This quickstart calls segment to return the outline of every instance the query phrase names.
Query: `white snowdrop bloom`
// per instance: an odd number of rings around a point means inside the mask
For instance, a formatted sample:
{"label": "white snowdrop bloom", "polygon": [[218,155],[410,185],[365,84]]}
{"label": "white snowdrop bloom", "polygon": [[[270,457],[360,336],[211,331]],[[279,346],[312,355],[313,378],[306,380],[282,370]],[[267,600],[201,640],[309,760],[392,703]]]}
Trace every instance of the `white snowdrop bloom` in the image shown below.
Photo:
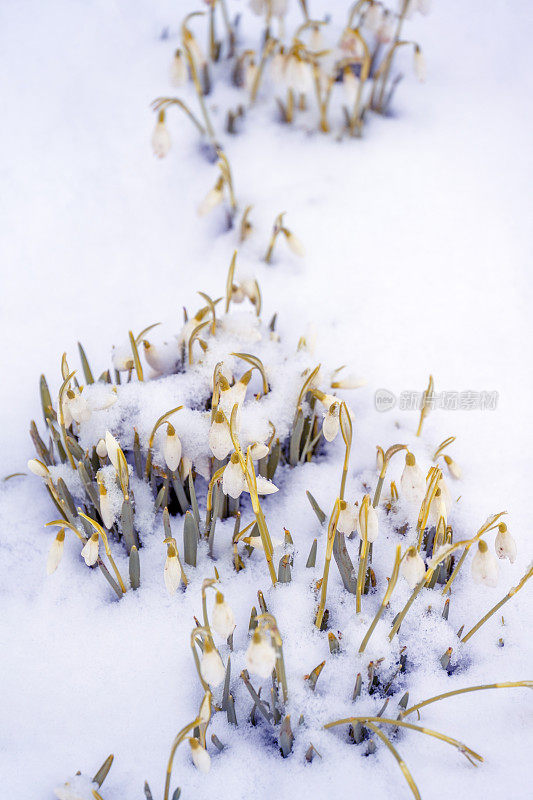
{"label": "white snowdrop bloom", "polygon": [[339,402],[339,398],[334,395],[325,393],[319,397],[319,400],[324,407],[329,410],[333,404]]}
{"label": "white snowdrop bloom", "polygon": [[172,546],[167,549],[167,555],[164,568],[164,579],[165,585],[169,594],[174,594],[179,586],[181,578],[181,572],[177,556]]}
{"label": "white snowdrop bloom", "polygon": [[209,640],[205,640],[204,649],[200,662],[200,672],[204,681],[212,687],[218,686],[225,679],[225,669],[221,658],[218,652],[214,647]]}
{"label": "white snowdrop bloom", "polygon": [[130,345],[121,345],[119,346],[113,346],[112,351],[112,361],[114,369],[119,372],[128,371],[133,368],[134,364]]}
{"label": "white snowdrop bloom", "polygon": [[309,48],[314,52],[318,52],[325,49],[326,46],[322,32],[319,25],[314,25],[311,29],[309,41]]}
{"label": "white snowdrop bloom", "polygon": [[209,753],[207,751],[196,738],[190,738],[189,742],[191,750],[191,754],[192,760],[195,766],[200,772],[205,773],[209,772],[211,761]]}
{"label": "white snowdrop bloom", "polygon": [[241,495],[245,488],[245,476],[238,457],[236,453],[233,453],[229,462],[226,466],[223,473],[222,487],[224,494],[236,499]]}
{"label": "white snowdrop bloom", "polygon": [[233,449],[233,444],[230,433],[229,427],[224,417],[223,412],[219,410],[216,413],[209,432],[208,442],[212,453],[219,460],[224,460]]}
{"label": "white snowdrop bloom", "polygon": [[181,457],[182,449],[181,441],[174,428],[169,422],[167,425],[167,430],[163,442],[163,453],[165,462],[170,471],[174,472],[178,469]]}
{"label": "white snowdrop bloom", "polygon": [[342,379],[333,381],[335,389],[342,389],[351,390],[359,388],[367,384],[367,379],[363,377],[359,377],[353,374],[349,374],[349,375]]}
{"label": "white snowdrop bloom", "polygon": [[110,461],[114,467],[118,473],[119,467],[118,454],[119,444],[113,435],[108,431],[106,431],[105,438],[105,444],[107,449],[107,453]]}
{"label": "white snowdrop bloom", "polygon": [[205,216],[209,213],[223,201],[223,185],[219,180],[216,185],[211,189],[200,204],[197,211],[199,216]]}
{"label": "white snowdrop bloom", "polygon": [[246,295],[242,287],[237,285],[232,285],[231,302],[239,304],[245,301]]}
{"label": "white snowdrop bloom", "polygon": [[305,94],[313,89],[313,80],[312,71],[309,63],[305,61],[297,55],[292,54],[288,57],[285,69],[284,76],[288,88],[300,94]]}
{"label": "white snowdrop bloom", "polygon": [[402,495],[406,498],[408,502],[418,506],[421,504],[426,492],[426,482],[424,474],[416,462],[414,454],[408,451],[405,458],[405,466],[401,478],[400,483]]}
{"label": "white snowdrop bloom", "polygon": [[360,82],[353,72],[350,67],[346,67],[343,72],[342,85],[346,100],[349,106],[354,106],[357,96]]}
{"label": "white snowdrop bloom", "polygon": [[193,317],[185,322],[180,332],[177,337],[177,342],[178,346],[182,345],[188,346],[190,338],[193,332],[200,322],[201,320],[196,317]]}
{"label": "white snowdrop bloom", "polygon": [[177,49],[170,67],[170,81],[173,86],[180,87],[186,83],[188,76],[188,72],[186,60],[181,50]]}
{"label": "white snowdrop bloom", "polygon": [[369,543],[373,543],[378,538],[379,530],[377,513],[370,502],[362,504],[359,513],[359,531],[362,538],[366,527],[366,535]]}
{"label": "white snowdrop bloom", "polygon": [[493,554],[489,551],[487,544],[482,539],[478,543],[478,547],[472,561],[471,570],[472,577],[475,583],[479,584],[483,584],[493,588],[497,586],[498,580],[498,564],[496,559]]}
{"label": "white snowdrop bloom", "polygon": [[171,138],[165,123],[164,112],[160,112],[159,119],[155,126],[152,136],[151,142],[154,155],[159,158],[163,158],[167,156],[171,148]]}
{"label": "white snowdrop bloom", "polygon": [[438,483],[438,488],[445,504],[447,513],[449,514],[451,510],[452,504],[452,500],[449,488],[446,482],[442,476]]}
{"label": "white snowdrop bloom", "polygon": [[256,442],[252,444],[250,450],[250,454],[253,461],[260,460],[268,455],[269,451],[269,447],[264,443]]}
{"label": "white snowdrop bloom", "polygon": [[337,529],[341,534],[349,535],[357,529],[357,521],[358,511],[355,505],[342,500],[340,503],[340,511],[337,523]]}
{"label": "white snowdrop bloom", "polygon": [[55,797],[59,800],[94,800],[93,790],[98,790],[98,785],[92,781],[92,779],[87,776],[79,774],[75,776],[62,785],[54,790]]}
{"label": "white snowdrop bloom", "polygon": [[224,639],[228,639],[235,627],[235,620],[233,612],[230,606],[225,600],[222,592],[216,592],[215,606],[212,613],[211,626],[215,632]]}
{"label": "white snowdrop bloom", "polygon": [[100,496],[99,498],[100,502],[100,513],[105,527],[109,530],[113,525],[115,520],[115,516],[111,506],[110,498],[104,486],[100,482],[99,486]]}
{"label": "white snowdrop bloom", "polygon": [[380,474],[383,468],[384,464],[384,456],[382,448],[378,448],[376,454],[376,469],[378,473],[379,474]]}
{"label": "white snowdrop bloom", "polygon": [[27,463],[28,469],[35,475],[46,479],[50,477],[49,471],[46,465],[41,461],[37,459],[30,459]]}
{"label": "white snowdrop bloom", "polygon": [[61,560],[63,554],[64,546],[65,533],[64,529],[61,529],[55,538],[48,555],[46,567],[47,574],[50,575],[56,570]]}
{"label": "white snowdrop bloom", "polygon": [[65,427],[69,428],[73,421],[73,418],[70,409],[70,399],[67,392],[64,397],[62,402],[63,420]]}
{"label": "white snowdrop bloom", "polygon": [[431,504],[429,518],[434,525],[437,525],[440,519],[443,518],[446,525],[447,522],[448,511],[444,496],[441,489],[438,487]]}
{"label": "white snowdrop bloom", "polygon": [[376,35],[378,40],[381,44],[385,44],[389,43],[392,39],[394,34],[394,29],[392,23],[386,18],[380,26],[378,30]]}
{"label": "white snowdrop bloom", "polygon": [[270,67],[270,73],[274,84],[278,86],[286,84],[285,74],[286,64],[286,57],[283,51],[280,50],[273,56]]}
{"label": "white snowdrop bloom", "polygon": [[[244,537],[243,541],[249,546],[255,549],[264,550],[262,539],[260,536],[252,536],[248,537]],[[271,537],[272,546],[274,550],[279,547],[281,547],[284,543],[283,541],[274,537]]]}
{"label": "white snowdrop bloom", "polygon": [[511,564],[515,562],[517,553],[517,548],[515,540],[509,532],[505,523],[501,523],[498,527],[498,532],[495,539],[495,551],[499,559],[508,558]]}
{"label": "white snowdrop bloom", "polygon": [[183,481],[191,474],[193,466],[191,459],[184,455],[182,455],[179,470],[181,480]]}
{"label": "white snowdrop bloom", "polygon": [[340,49],[345,57],[356,62],[362,61],[365,55],[364,47],[358,36],[351,29],[345,29],[341,38],[339,45]]}
{"label": "white snowdrop bloom", "polygon": [[[273,484],[273,482],[262,476],[258,475],[256,477],[257,493],[260,495],[267,495],[272,494],[278,491],[278,487]],[[245,489],[248,491],[248,488]]]}
{"label": "white snowdrop bloom", "polygon": [[82,549],[81,554],[88,566],[92,566],[97,562],[99,551],[99,534],[95,532],[91,536]]}
{"label": "white snowdrop bloom", "polygon": [[253,635],[252,639],[246,653],[245,661],[249,671],[263,678],[269,678],[276,664],[276,653],[269,639],[262,633],[256,630]]}
{"label": "white snowdrop bloom", "polygon": [[166,360],[160,349],[156,346],[145,340],[143,342],[144,354],[147,362],[152,369],[156,372],[163,372],[166,366]]}
{"label": "white snowdrop bloom", "polygon": [[365,16],[365,23],[370,30],[374,32],[378,30],[382,22],[383,16],[383,12],[381,6],[377,3],[373,3],[369,9]]}
{"label": "white snowdrop bloom", "polygon": [[459,465],[449,456],[445,455],[444,459],[447,466],[450,474],[454,479],[459,480],[462,476],[462,471]]}
{"label": "white snowdrop bloom", "polygon": [[291,232],[287,231],[285,235],[289,247],[292,252],[299,257],[305,257],[305,249],[302,242]]}
{"label": "white snowdrop bloom", "polygon": [[416,76],[420,82],[425,82],[427,72],[425,59],[421,49],[417,47],[414,53],[414,70]]}
{"label": "white snowdrop bloom", "polygon": [[198,717],[201,724],[207,725],[211,718],[212,696],[210,691],[206,691],[202,700],[199,711]]}
{"label": "white snowdrop bloom", "polygon": [[89,407],[87,399],[82,393],[74,394],[74,397],[70,398],[68,405],[71,416],[78,424],[88,421],[91,415],[91,411]]}
{"label": "white snowdrop bloom", "polygon": [[104,459],[107,457],[108,453],[106,443],[104,439],[100,439],[97,444],[96,447],[96,452],[99,457],[99,458]]}
{"label": "white snowdrop bloom", "polygon": [[423,579],[426,570],[424,562],[422,558],[415,547],[410,547],[405,557],[401,563],[400,569],[400,573],[405,579],[411,589],[414,589],[417,584]]}
{"label": "white snowdrop bloom", "polygon": [[245,69],[244,76],[244,86],[247,92],[251,92],[258,74],[258,68],[254,61],[252,60],[248,62],[248,63]]}
{"label": "white snowdrop bloom", "polygon": [[338,403],[333,403],[328,411],[324,416],[322,428],[322,432],[326,441],[330,442],[334,440],[338,433],[340,428],[340,407]]}

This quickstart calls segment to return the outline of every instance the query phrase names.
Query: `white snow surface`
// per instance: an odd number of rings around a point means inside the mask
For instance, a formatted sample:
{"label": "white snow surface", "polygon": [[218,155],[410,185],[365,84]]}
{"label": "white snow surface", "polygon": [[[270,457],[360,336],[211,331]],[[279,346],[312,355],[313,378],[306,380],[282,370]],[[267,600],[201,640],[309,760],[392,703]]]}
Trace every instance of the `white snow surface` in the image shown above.
{"label": "white snow surface", "polygon": [[[343,394],[355,411],[354,442],[346,494],[356,500],[375,482],[375,446],[408,443],[425,469],[437,444],[450,434],[458,437],[450,451],[463,469],[463,479],[452,486],[454,530],[471,536],[490,514],[505,510],[519,549],[515,565],[501,560],[498,589],[472,588],[466,566],[451,599],[449,624],[440,618],[439,595],[421,595],[401,628],[412,666],[389,705],[391,710],[406,688],[413,702],[463,685],[533,678],[530,585],[498,613],[463,647],[454,635],[462,623],[470,627],[521,577],[532,558],[530,535],[530,401],[533,385],[526,355],[531,335],[528,237],[531,213],[531,55],[533,12],[527,2],[448,2],[409,23],[428,58],[428,83],[422,86],[408,73],[396,93],[394,118],[371,117],[362,140],[341,142],[275,123],[273,103],[259,103],[236,138],[220,133],[233,169],[240,209],[252,203],[253,236],[238,250],[239,271],[260,279],[267,321],[276,310],[280,334],[293,348],[310,323],[317,329],[317,360],[367,376],[367,387]],[[2,162],[2,415],[1,475],[22,471],[33,450],[26,430],[30,419],[39,420],[38,376],[43,371],[57,392],[61,353],[77,364],[76,340],[82,341],[95,371],[109,367],[111,345],[127,341],[127,332],[161,320],[150,339],[161,343],[180,327],[183,307],[198,308],[197,289],[220,297],[238,233],[224,230],[222,212],[198,219],[196,208],[213,183],[216,169],[201,156],[195,131],[179,115],[167,114],[174,146],[165,160],[154,160],[149,143],[154,120],[148,105],[155,96],[173,93],[167,77],[182,15],[195,7],[188,2],[28,0],[2,8],[3,97]],[[188,643],[194,615],[201,615],[200,584],[213,568],[203,544],[187,590],[168,597],[162,578],[165,555],[160,518],[141,551],[142,587],[116,603],[97,570],[87,570],[74,537],[66,538],[63,562],[49,579],[44,566],[52,535],[43,528],[54,512],[37,478],[28,474],[0,485],[2,692],[0,755],[3,797],[45,800],[78,769],[91,776],[110,751],[117,757],[102,792],[106,800],[141,798],[144,779],[161,799],[169,747],[176,732],[195,716],[202,696]],[[337,493],[342,447],[337,439],[320,462],[275,475],[280,491],[263,503],[272,536],[282,538],[285,525],[294,538],[295,564],[293,583],[271,590],[262,552],[254,552],[244,571],[235,576],[230,562],[230,522],[218,525],[214,549],[223,587],[237,617],[231,679],[240,727],[233,729],[216,713],[212,729],[226,745],[206,776],[194,770],[186,746],[177,751],[173,782],[185,797],[238,799],[350,793],[374,798],[411,797],[397,765],[383,745],[368,759],[340,733],[323,731],[324,721],[380,709],[379,698],[350,702],[356,674],[378,657],[392,673],[399,641],[386,643],[392,617],[409,596],[402,581],[363,658],[356,651],[379,603],[398,537],[384,532],[374,549],[379,591],[366,600],[360,619],[332,564],[328,598],[332,630],[342,632],[340,655],[330,656],[326,635],[312,628],[315,600],[309,584],[321,576],[326,537],[304,495],[309,488],[328,512]],[[523,688],[459,696],[424,709],[421,723],[462,740],[486,758],[477,771],[452,748],[411,731],[394,740],[425,798],[447,796],[524,799],[531,797],[528,758],[533,742],[531,693]],[[244,662],[249,614],[260,587],[283,635],[293,730],[304,713],[291,758],[283,761],[262,726],[248,726],[249,697],[238,676]],[[374,390],[422,391],[431,370],[438,391],[498,391],[496,411],[432,411],[419,441],[415,437],[417,413],[398,409],[379,414],[374,407]],[[280,241],[271,267],[261,263],[274,217],[280,210],[307,250],[300,260]],[[450,644],[460,667],[451,677],[440,669],[438,658]],[[326,664],[313,695],[302,678],[325,658]],[[305,570],[305,560],[314,537],[319,539],[316,570]],[[304,766],[304,754],[311,741],[322,756]],[[388,478],[400,479],[402,457],[397,455]],[[317,18],[331,4],[309,0]],[[126,558],[117,556],[118,568],[127,573]],[[181,545],[181,520],[172,527]],[[212,100],[224,108],[223,91]]]}

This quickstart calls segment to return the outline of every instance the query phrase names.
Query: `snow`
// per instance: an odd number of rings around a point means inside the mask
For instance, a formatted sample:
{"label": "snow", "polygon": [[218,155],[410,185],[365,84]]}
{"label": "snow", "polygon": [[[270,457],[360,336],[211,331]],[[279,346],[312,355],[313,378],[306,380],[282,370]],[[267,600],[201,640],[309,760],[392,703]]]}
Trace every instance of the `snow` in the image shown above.
{"label": "snow", "polygon": [[[532,557],[529,539],[529,409],[532,385],[522,354],[531,334],[528,257],[531,118],[524,100],[532,93],[529,45],[533,16],[526,2],[461,3],[453,0],[410,22],[428,60],[428,84],[420,86],[409,72],[397,91],[394,119],[372,117],[362,140],[341,142],[274,124],[271,106],[259,103],[238,137],[221,136],[232,166],[240,209],[252,204],[253,235],[239,248],[238,269],[261,282],[266,322],[277,310],[279,335],[294,346],[311,324],[317,331],[316,361],[367,376],[367,387],[343,393],[356,414],[347,496],[352,502],[375,485],[375,446],[405,442],[425,470],[437,445],[450,434],[458,437],[449,451],[464,470],[460,483],[447,478],[455,502],[451,521],[471,536],[490,514],[503,511],[518,545],[517,562],[500,561],[499,588],[471,587],[466,564],[451,600],[449,624],[442,619],[436,596],[419,595],[401,630],[413,666],[389,706],[391,716],[405,688],[414,702],[458,686],[530,678],[533,650],[527,627],[532,587],[526,587],[492,620],[464,646],[453,635],[463,623],[468,630],[523,574]],[[194,129],[168,111],[172,148],[166,160],[153,159],[151,99],[171,91],[167,76],[181,18],[190,3],[26,1],[2,8],[4,76],[3,191],[2,404],[1,475],[22,471],[33,452],[26,432],[30,418],[39,421],[38,377],[43,371],[57,391],[62,352],[77,366],[76,341],[84,343],[92,366],[110,364],[111,345],[127,341],[127,332],[161,320],[149,339],[159,344],[180,328],[183,306],[198,307],[197,289],[220,297],[238,232],[226,230],[223,209],[199,219],[195,210],[215,181],[216,168],[202,157]],[[110,751],[117,757],[102,791],[106,800],[141,797],[145,778],[159,799],[171,740],[196,714],[202,697],[188,643],[194,615],[201,615],[200,585],[213,569],[203,542],[187,590],[168,597],[162,580],[166,550],[160,518],[141,553],[141,589],[113,601],[107,583],[79,559],[79,541],[67,531],[63,560],[53,577],[45,574],[53,509],[37,478],[29,474],[0,485],[1,618],[3,691],[0,764],[5,797],[45,799],[76,770],[92,776]],[[322,723],[352,714],[379,711],[379,698],[350,702],[356,675],[382,656],[384,674],[393,673],[396,653],[386,642],[392,618],[409,595],[402,579],[363,656],[356,655],[391,571],[395,538],[380,511],[380,556],[375,563],[379,589],[357,618],[333,564],[328,592],[333,632],[342,631],[341,653],[330,657],[327,636],[311,628],[317,600],[309,585],[321,577],[326,537],[304,495],[308,488],[328,512],[336,495],[343,447],[338,436],[321,461],[275,475],[280,492],[263,502],[270,531],[278,539],[288,527],[296,544],[292,583],[271,589],[262,551],[255,550],[243,572],[234,575],[229,555],[230,522],[216,524],[215,553],[223,591],[237,618],[232,678],[239,726],[235,731],[216,713],[212,729],[226,745],[206,776],[194,770],[186,746],[176,756],[173,785],[182,785],[183,796],[260,797],[351,789],[378,798],[411,796],[395,762],[382,745],[371,759],[346,743],[342,730],[325,732]],[[533,744],[530,695],[524,688],[459,696],[424,709],[421,723],[462,740],[486,758],[476,771],[453,749],[410,731],[395,740],[425,798],[444,784],[449,795],[529,798],[526,758]],[[281,759],[262,726],[248,727],[249,696],[241,680],[250,611],[260,587],[283,635],[293,731],[302,712],[306,718],[289,761]],[[416,440],[417,413],[398,409],[378,414],[374,407],[374,390],[422,391],[432,371],[439,390],[499,392],[494,411],[432,411]],[[301,260],[278,240],[271,267],[261,262],[278,212],[307,249]],[[437,661],[450,644],[459,670],[449,677]],[[312,694],[302,678],[325,658],[327,663]],[[319,539],[316,569],[304,569],[313,538]],[[322,756],[305,767],[303,756],[311,741]],[[399,482],[403,459],[395,455],[388,477]],[[181,548],[181,519],[171,525]],[[116,564],[127,575],[127,560],[119,553]],[[318,14],[327,4],[311,0]]]}

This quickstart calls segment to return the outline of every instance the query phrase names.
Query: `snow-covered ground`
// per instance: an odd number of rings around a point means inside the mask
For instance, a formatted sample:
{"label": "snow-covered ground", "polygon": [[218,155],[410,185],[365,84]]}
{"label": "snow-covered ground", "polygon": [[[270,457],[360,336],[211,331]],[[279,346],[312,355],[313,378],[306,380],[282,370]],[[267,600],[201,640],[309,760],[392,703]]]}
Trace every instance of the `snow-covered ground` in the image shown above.
{"label": "snow-covered ground", "polygon": [[[458,593],[450,608],[451,629],[419,633],[421,645],[435,657],[422,660],[409,688],[414,701],[461,685],[532,678],[531,588],[527,587],[504,609],[505,627],[496,615],[470,644],[460,673],[449,678],[437,662],[461,624],[471,625],[521,576],[530,560],[529,408],[533,387],[526,353],[532,332],[529,228],[531,213],[531,43],[533,11],[527,2],[447,1],[411,25],[428,58],[428,83],[421,87],[409,73],[397,91],[394,120],[372,117],[362,140],[339,142],[274,124],[272,107],[258,106],[239,137],[222,137],[233,168],[240,208],[253,203],[254,234],[239,251],[239,266],[259,277],[267,317],[277,310],[280,333],[295,342],[310,322],[318,329],[318,355],[368,377],[368,386],[349,397],[356,413],[350,492],[360,492],[359,473],[371,474],[376,444],[388,445],[414,431],[417,414],[397,409],[381,414],[374,409],[374,390],[421,391],[432,371],[438,391],[498,391],[495,411],[434,411],[424,427],[427,452],[448,435],[457,435],[453,453],[463,468],[459,521],[472,535],[489,514],[505,510],[520,552],[514,566],[502,561],[499,589]],[[56,391],[63,350],[77,363],[76,340],[81,339],[95,368],[108,366],[110,345],[157,320],[176,330],[183,305],[194,306],[197,289],[221,295],[237,232],[223,232],[219,214],[199,219],[195,209],[214,181],[215,168],[201,157],[194,129],[169,111],[173,147],[167,159],[156,161],[148,145],[154,121],[148,103],[169,92],[168,67],[187,2],[28,2],[5,4],[1,12],[4,115],[2,130],[2,412],[1,475],[23,470],[32,450],[27,431],[30,418],[39,419],[38,376],[43,371]],[[200,697],[188,644],[193,614],[200,614],[199,573],[185,594],[167,597],[162,579],[164,552],[158,538],[145,547],[142,588],[116,604],[97,572],[87,570],[69,546],[58,572],[48,579],[43,568],[51,537],[42,527],[52,516],[48,496],[33,476],[12,479],[0,487],[2,686],[0,760],[4,797],[50,799],[53,787],[78,769],[92,773],[110,751],[117,757],[103,794],[107,800],[140,798],[145,778],[159,799],[171,737],[196,713]],[[318,635],[305,640],[289,633],[308,626],[314,603],[301,575],[287,609],[282,588],[266,598],[287,638],[285,653],[295,705],[308,717],[311,730],[289,762],[261,746],[259,733],[247,731],[244,715],[234,733],[217,717],[216,733],[228,746],[206,777],[195,772],[184,749],[176,758],[175,781],[185,797],[260,798],[336,790],[382,797],[410,797],[397,766],[385,748],[366,760],[336,735],[321,731],[319,722],[367,709],[348,702],[360,664],[355,655],[364,628],[345,605],[339,613],[345,648],[337,663],[329,661],[313,696],[303,691],[301,677],[327,656],[327,641]],[[466,742],[487,759],[477,771],[452,750],[411,732],[397,742],[425,798],[452,796],[529,798],[527,758],[533,744],[531,698],[525,689],[467,695],[431,706],[422,723]],[[339,445],[331,449],[335,464],[303,469],[266,509],[272,531],[290,527],[302,560],[319,530],[304,493],[312,485],[326,508],[335,498]],[[257,558],[246,580],[233,584],[228,566],[221,569],[243,643],[255,589],[269,589],[264,562]],[[273,219],[281,211],[308,251],[299,260],[280,243],[272,267],[261,262]],[[304,768],[302,756],[310,737],[323,758]],[[328,4],[311,0],[313,14],[320,16]],[[237,699],[250,705],[235,676]],[[379,657],[380,635],[367,655]],[[341,596],[335,567],[331,591]]]}

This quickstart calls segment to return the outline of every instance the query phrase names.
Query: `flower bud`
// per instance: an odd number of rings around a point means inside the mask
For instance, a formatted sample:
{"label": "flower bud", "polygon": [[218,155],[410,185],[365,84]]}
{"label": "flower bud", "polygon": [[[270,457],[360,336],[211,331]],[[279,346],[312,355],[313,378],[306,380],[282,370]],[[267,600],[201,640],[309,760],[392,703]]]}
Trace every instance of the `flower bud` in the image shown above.
{"label": "flower bud", "polygon": [[63,554],[65,534],[64,528],[62,528],[55,538],[48,555],[46,569],[48,575],[51,575],[57,568],[61,560]]}
{"label": "flower bud", "polygon": [[400,480],[401,492],[408,502],[418,506],[421,504],[426,492],[426,481],[423,473],[417,463],[413,453],[407,452],[405,459],[405,466]]}
{"label": "flower bud", "polygon": [[110,499],[105,487],[101,481],[98,481],[100,498],[100,514],[105,527],[109,530],[115,522],[115,516],[111,506]]}
{"label": "flower bud", "polygon": [[191,459],[184,455],[182,455],[179,471],[180,477],[182,481],[185,481],[192,472],[193,464]]}
{"label": "flower bud", "polygon": [[[260,495],[267,495],[272,494],[278,491],[278,487],[273,484],[273,482],[262,476],[258,475],[256,477],[257,493]],[[245,490],[248,491],[248,489]]]}
{"label": "flower bud", "polygon": [[170,423],[167,423],[167,429],[163,444],[163,453],[166,464],[170,471],[174,472],[178,469],[181,457],[182,449],[181,441],[174,428]]}
{"label": "flower bud", "polygon": [[95,797],[94,790],[99,788],[98,784],[86,775],[78,774],[61,786],[54,790],[55,797],[59,800],[91,800]]}
{"label": "flower bud", "polygon": [[72,395],[74,397],[69,397],[68,408],[73,419],[79,424],[85,422],[90,418],[91,412],[86,397],[81,393]]}
{"label": "flower bud", "polygon": [[99,458],[104,459],[107,457],[108,453],[106,443],[104,439],[100,439],[97,444],[96,447],[96,452]]}
{"label": "flower bud", "polygon": [[431,503],[429,517],[434,525],[438,525],[440,518],[444,519],[444,524],[447,525],[447,507],[442,489],[438,486],[434,497]]}
{"label": "flower bud", "polygon": [[379,530],[378,527],[378,518],[376,510],[373,507],[367,494],[362,502],[359,514],[359,529],[362,540],[365,538],[365,531],[367,540],[369,543],[373,543],[378,537]]}
{"label": "flower bud", "polygon": [[244,78],[244,84],[246,91],[251,92],[258,74],[258,68],[254,61],[250,60],[247,65],[245,69]]}
{"label": "flower bud", "polygon": [[166,157],[171,147],[171,141],[169,133],[165,123],[165,113],[163,109],[159,113],[158,121],[154,129],[151,142],[153,151],[158,158],[162,158]]}
{"label": "flower bud", "polygon": [[312,90],[313,82],[313,78],[311,68],[308,62],[304,61],[300,56],[293,54],[288,57],[285,69],[285,80],[288,88],[299,94],[304,94]]}
{"label": "flower bud", "polygon": [[313,25],[311,29],[309,42],[309,46],[310,50],[314,52],[318,52],[325,49],[325,44],[323,36],[319,25]]}
{"label": "flower bud", "polygon": [[415,547],[410,547],[401,563],[400,572],[407,582],[410,588],[414,589],[423,578],[426,572],[424,562],[422,558]]}
{"label": "flower bud", "polygon": [[444,459],[449,471],[450,475],[454,478],[458,480],[462,477],[462,471],[458,464],[449,456],[445,454]]}
{"label": "flower bud", "polygon": [[233,453],[229,462],[224,469],[222,484],[223,493],[235,499],[239,498],[245,487],[245,477],[240,462],[239,458],[236,453]]}
{"label": "flower bud", "polygon": [[107,449],[107,453],[110,461],[118,474],[119,469],[118,450],[120,446],[118,442],[112,434],[108,430],[105,435],[105,444]]}
{"label": "flower bud", "polygon": [[181,576],[181,572],[174,544],[170,541],[167,545],[167,555],[164,568],[164,580],[167,590],[171,595],[175,593],[180,584]]}
{"label": "flower bud", "polygon": [[417,45],[414,52],[414,70],[416,76],[420,82],[425,82],[427,72],[425,59],[421,50]]}
{"label": "flower bud", "polygon": [[482,584],[492,587],[496,587],[498,580],[498,566],[496,558],[490,552],[486,543],[482,539],[478,543],[478,547],[473,559],[471,567],[471,574],[475,583]]}
{"label": "flower bud", "polygon": [[505,523],[501,523],[498,527],[498,532],[495,539],[495,551],[499,559],[508,558],[510,563],[514,563],[516,559],[517,549],[515,540],[509,532]]}
{"label": "flower bud", "polygon": [[276,653],[270,641],[266,638],[264,634],[256,630],[253,635],[252,639],[246,653],[246,665],[249,670],[263,678],[269,678],[276,664]]}
{"label": "flower bud", "polygon": [[337,523],[337,529],[341,534],[349,535],[357,529],[357,509],[355,505],[344,501],[340,501],[340,511]]}
{"label": "flower bud", "polygon": [[181,50],[177,49],[170,67],[170,81],[173,86],[180,87],[186,83],[188,76],[187,64],[184,56]]}
{"label": "flower bud", "polygon": [[377,31],[376,35],[378,40],[380,44],[385,44],[389,43],[392,39],[394,34],[394,29],[390,21],[386,17],[383,22]]}
{"label": "flower bud", "polygon": [[286,64],[286,57],[282,49],[273,56],[271,63],[270,70],[272,78],[274,84],[278,86],[286,84],[285,74]]}
{"label": "flower bud", "polygon": [[233,612],[228,603],[224,599],[224,595],[220,592],[216,593],[215,605],[213,609],[211,624],[214,631],[224,639],[228,639],[235,627],[235,621]]}
{"label": "flower bud", "polygon": [[323,420],[322,432],[326,441],[330,442],[334,440],[337,435],[340,428],[340,406],[338,402],[334,402],[330,407]]}
{"label": "flower bud", "polygon": [[81,554],[88,566],[92,566],[97,562],[99,551],[99,533],[94,532],[83,547]]}
{"label": "flower bud", "polygon": [[50,479],[50,474],[47,466],[41,461],[37,459],[30,459],[27,463],[28,469],[35,475],[46,479]]}
{"label": "flower bud", "polygon": [[360,83],[359,78],[357,78],[349,66],[344,69],[342,83],[344,93],[349,106],[354,106],[357,98]]}
{"label": "flower bud", "polygon": [[189,738],[189,742],[191,750],[191,754],[192,760],[195,766],[200,772],[205,773],[209,772],[211,761],[209,754],[196,738]]}
{"label": "flower bud", "polygon": [[213,188],[208,193],[200,204],[197,212],[199,216],[205,216],[223,201],[223,187],[224,183],[222,178],[219,178]]}
{"label": "flower bud", "polygon": [[287,229],[285,229],[285,236],[289,247],[292,252],[299,257],[305,257],[305,249],[302,242],[290,231]]}
{"label": "flower bud", "polygon": [[134,365],[131,349],[129,346],[124,345],[122,346],[113,346],[112,351],[112,361],[114,369],[120,372],[132,370]]}
{"label": "flower bud", "polygon": [[382,22],[383,17],[383,13],[380,6],[377,2],[373,2],[365,16],[365,23],[371,31],[376,32],[379,28]]}
{"label": "flower bud", "polygon": [[214,456],[219,460],[224,460],[233,449],[233,444],[230,433],[229,427],[224,416],[223,412],[219,410],[216,413],[209,432],[209,446]]}
{"label": "flower bud", "polygon": [[263,459],[268,455],[269,451],[269,447],[264,443],[260,442],[256,442],[252,444],[250,450],[250,454],[253,461],[257,461]]}
{"label": "flower bud", "polygon": [[204,649],[200,663],[200,672],[203,679],[206,683],[213,687],[218,686],[225,679],[225,668],[218,652],[209,640],[205,640]]}

